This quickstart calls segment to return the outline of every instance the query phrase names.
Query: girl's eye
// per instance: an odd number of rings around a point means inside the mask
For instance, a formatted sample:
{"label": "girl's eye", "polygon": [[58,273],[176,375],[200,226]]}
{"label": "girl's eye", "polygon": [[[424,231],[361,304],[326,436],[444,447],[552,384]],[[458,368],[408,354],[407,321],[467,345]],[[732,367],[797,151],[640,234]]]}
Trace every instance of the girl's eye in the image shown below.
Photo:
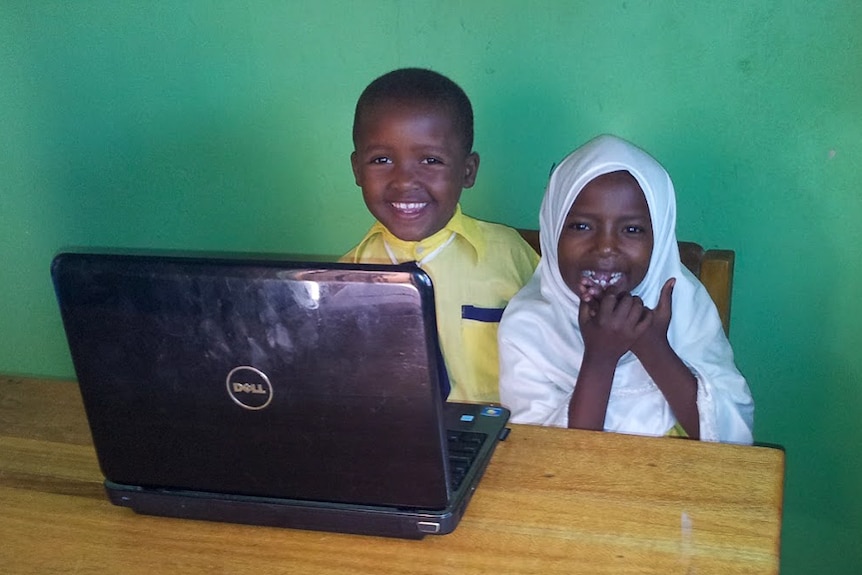
{"label": "girl's eye", "polygon": [[566,224],[566,228],[571,230],[578,231],[584,231],[589,229],[589,225],[583,222],[570,222]]}
{"label": "girl's eye", "polygon": [[639,226],[635,226],[633,225],[631,226],[627,226],[625,227],[625,231],[626,233],[635,234],[639,234],[644,232],[644,228]]}

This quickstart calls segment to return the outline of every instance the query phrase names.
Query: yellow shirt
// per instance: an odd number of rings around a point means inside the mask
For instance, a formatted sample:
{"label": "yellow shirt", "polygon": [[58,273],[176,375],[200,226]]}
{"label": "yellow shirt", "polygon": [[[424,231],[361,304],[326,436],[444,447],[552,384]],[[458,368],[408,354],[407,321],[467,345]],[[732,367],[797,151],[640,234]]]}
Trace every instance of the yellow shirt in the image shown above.
{"label": "yellow shirt", "polygon": [[530,278],[538,262],[538,256],[513,228],[478,220],[462,214],[459,205],[453,217],[441,231],[418,242],[406,242],[394,236],[379,222],[375,223],[360,243],[341,260],[356,263],[397,263],[415,261],[430,275],[434,287],[439,338],[451,385],[449,400],[481,402],[499,402],[498,380],[499,370],[497,330],[502,312],[509,300]]}

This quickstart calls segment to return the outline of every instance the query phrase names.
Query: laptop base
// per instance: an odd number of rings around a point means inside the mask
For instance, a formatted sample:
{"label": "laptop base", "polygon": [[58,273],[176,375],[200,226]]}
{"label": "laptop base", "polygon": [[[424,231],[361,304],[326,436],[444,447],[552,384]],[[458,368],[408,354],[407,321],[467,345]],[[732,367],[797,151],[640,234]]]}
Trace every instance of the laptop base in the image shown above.
{"label": "laptop base", "polygon": [[275,527],[411,539],[421,539],[427,534],[443,535],[452,532],[458,524],[473,493],[473,489],[452,509],[437,511],[422,511],[358,505],[350,507],[343,504],[334,505],[308,501],[250,496],[234,496],[201,492],[143,488],[104,481],[108,497],[113,504],[130,508],[138,514]]}

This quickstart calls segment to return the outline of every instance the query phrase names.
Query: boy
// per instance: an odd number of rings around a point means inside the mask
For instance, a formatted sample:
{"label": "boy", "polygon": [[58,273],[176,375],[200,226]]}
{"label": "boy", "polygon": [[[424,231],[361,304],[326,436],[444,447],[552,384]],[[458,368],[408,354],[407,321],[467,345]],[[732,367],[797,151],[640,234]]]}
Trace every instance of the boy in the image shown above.
{"label": "boy", "polygon": [[396,70],[375,79],[364,91],[357,102],[353,128],[354,147],[351,163],[357,185],[361,187],[365,204],[377,221],[363,239],[342,260],[365,263],[395,263],[415,261],[431,276],[435,291],[438,330],[451,388],[449,398],[457,401],[498,402],[498,358],[496,334],[502,312],[511,297],[530,279],[539,257],[514,229],[469,218],[460,211],[459,199],[463,188],[473,187],[479,165],[479,155],[473,151],[473,116],[471,104],[462,89],[448,78],[430,70],[411,68]]}

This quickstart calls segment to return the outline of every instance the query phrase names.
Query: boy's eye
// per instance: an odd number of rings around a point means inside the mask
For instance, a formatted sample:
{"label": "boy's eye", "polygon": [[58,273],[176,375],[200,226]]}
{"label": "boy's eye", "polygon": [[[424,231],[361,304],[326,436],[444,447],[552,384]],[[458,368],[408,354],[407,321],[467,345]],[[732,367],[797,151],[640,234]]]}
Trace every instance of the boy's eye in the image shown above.
{"label": "boy's eye", "polygon": [[376,157],[372,158],[370,163],[375,164],[384,164],[391,163],[391,162],[390,158],[383,156],[379,156],[381,157]]}
{"label": "boy's eye", "polygon": [[443,162],[438,158],[432,157],[428,157],[423,160],[422,159],[422,163],[427,164],[439,164]]}

